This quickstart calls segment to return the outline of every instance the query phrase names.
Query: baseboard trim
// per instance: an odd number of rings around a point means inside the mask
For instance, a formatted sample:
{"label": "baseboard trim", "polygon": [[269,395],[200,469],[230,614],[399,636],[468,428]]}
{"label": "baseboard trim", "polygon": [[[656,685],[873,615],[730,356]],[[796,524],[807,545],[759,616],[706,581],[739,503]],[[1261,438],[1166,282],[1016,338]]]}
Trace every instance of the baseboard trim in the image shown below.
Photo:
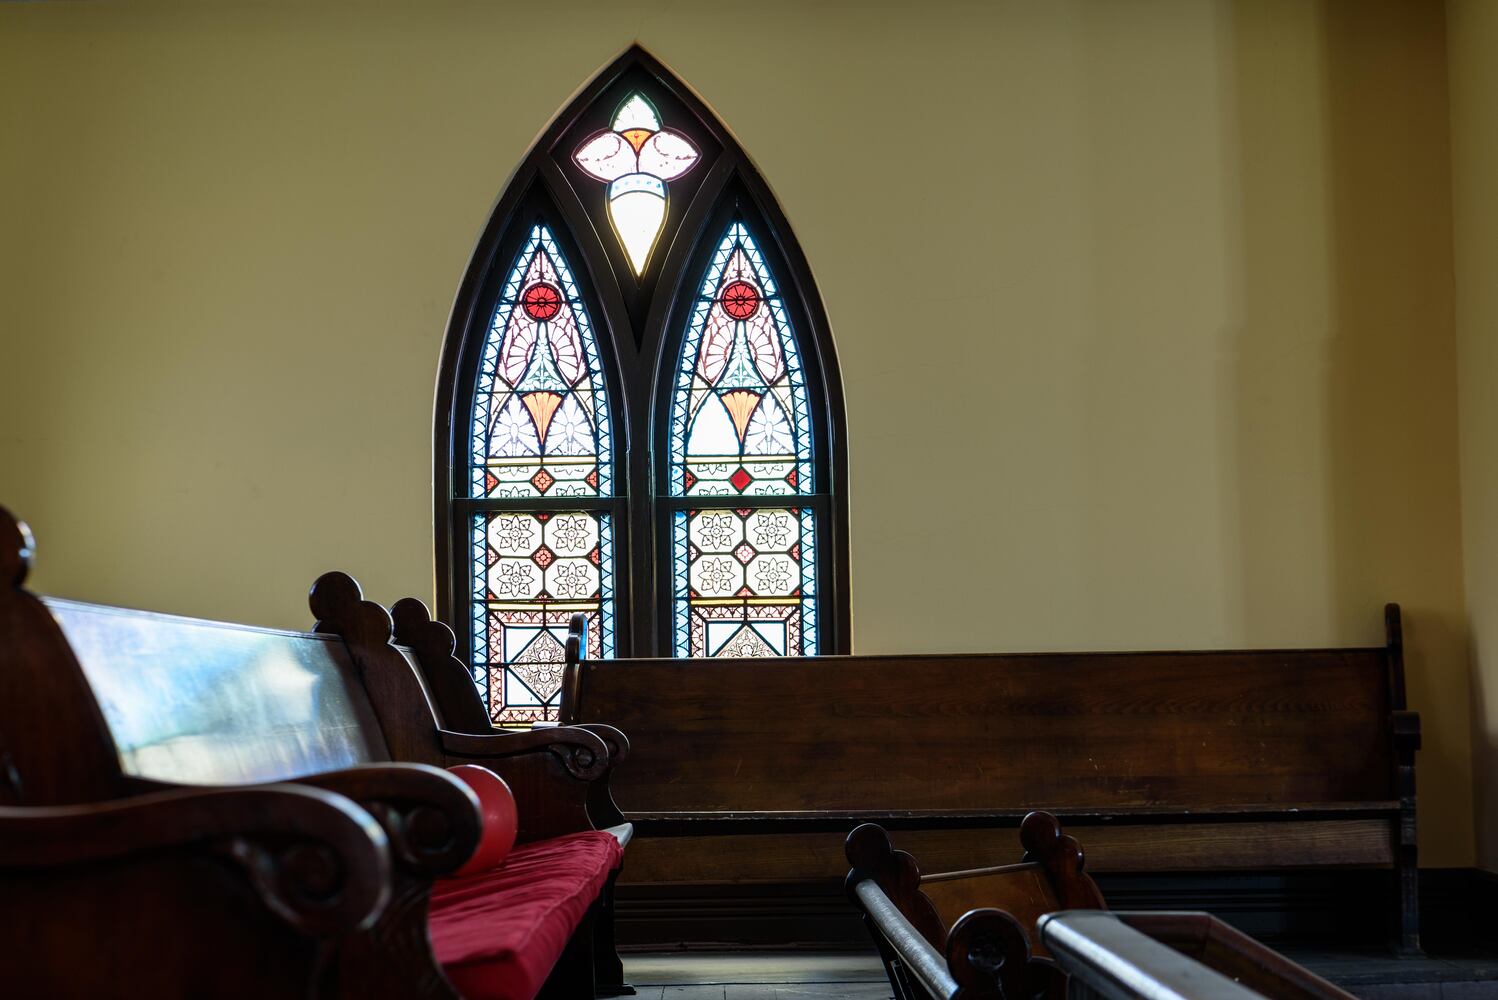
{"label": "baseboard trim", "polygon": [[[1394,891],[1391,871],[1330,869],[1317,871],[1099,874],[1095,876],[1111,907],[1118,909],[1199,909],[1211,912],[1249,934],[1272,941],[1369,943],[1385,940]],[[845,898],[841,884],[773,884],[619,885],[616,928],[622,948],[866,948],[869,940],[857,912]],[[1455,952],[1498,939],[1498,874],[1475,868],[1432,868],[1421,870],[1422,938],[1428,950]]]}

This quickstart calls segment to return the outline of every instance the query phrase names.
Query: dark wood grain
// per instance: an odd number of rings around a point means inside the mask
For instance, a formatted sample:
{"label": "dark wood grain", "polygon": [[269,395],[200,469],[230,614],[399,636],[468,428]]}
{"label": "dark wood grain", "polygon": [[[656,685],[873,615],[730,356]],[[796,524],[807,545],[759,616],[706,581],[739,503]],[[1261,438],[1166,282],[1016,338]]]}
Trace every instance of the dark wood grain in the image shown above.
{"label": "dark wood grain", "polygon": [[[1389,819],[1295,823],[1152,825],[1068,827],[1088,845],[1088,869],[1093,872],[1261,870],[1279,867],[1287,855],[1298,858],[1300,866],[1387,865],[1393,861]],[[843,832],[787,833],[659,837],[640,835],[631,843],[629,864],[620,879],[628,884],[833,882],[847,870],[842,853]],[[899,842],[935,871],[981,867],[1008,854],[1006,844],[1012,842],[1013,829],[950,828],[901,830]]]}
{"label": "dark wood grain", "polygon": [[1345,650],[1287,654],[1219,653],[837,658],[712,662],[642,660],[583,663],[578,721],[609,722],[631,733],[637,765],[616,779],[614,793],[625,813],[732,810],[1050,808],[1215,805],[1390,799],[1391,746],[1381,650]]}

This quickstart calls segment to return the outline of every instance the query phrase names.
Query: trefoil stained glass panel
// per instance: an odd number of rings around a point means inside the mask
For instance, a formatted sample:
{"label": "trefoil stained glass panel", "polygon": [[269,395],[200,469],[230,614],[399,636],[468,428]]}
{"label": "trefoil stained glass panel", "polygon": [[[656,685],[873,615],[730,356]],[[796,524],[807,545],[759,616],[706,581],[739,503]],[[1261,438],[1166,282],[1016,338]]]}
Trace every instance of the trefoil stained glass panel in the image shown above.
{"label": "trefoil stained glass panel", "polygon": [[700,152],[686,136],[663,125],[657,107],[641,93],[633,93],[620,104],[608,128],[593,134],[578,147],[573,158],[577,165],[592,177],[607,183],[606,198],[608,216],[637,276],[643,272],[663,226],[667,214],[668,182],[687,174],[700,158]]}

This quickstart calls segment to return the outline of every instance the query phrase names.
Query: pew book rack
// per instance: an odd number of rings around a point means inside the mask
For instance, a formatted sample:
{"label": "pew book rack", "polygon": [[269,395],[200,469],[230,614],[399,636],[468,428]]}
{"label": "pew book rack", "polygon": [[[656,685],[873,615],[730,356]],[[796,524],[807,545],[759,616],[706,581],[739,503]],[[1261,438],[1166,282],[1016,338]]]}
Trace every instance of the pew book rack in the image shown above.
{"label": "pew book rack", "polygon": [[[0,972],[8,996],[286,996],[575,998],[628,993],[612,943],[610,893],[632,830],[609,799],[610,747],[627,748],[623,735],[605,726],[514,733],[453,731],[438,719],[411,652],[393,644],[391,617],[344,574],[325,574],[311,589],[314,632],[294,633],[39,597],[24,588],[34,546],[26,526],[0,508]],[[445,879],[470,857],[481,833],[474,793],[443,768],[467,762],[499,772],[515,793],[520,820],[517,848],[499,868],[458,879]],[[429,650],[452,649],[452,634],[437,626],[422,638]]]}

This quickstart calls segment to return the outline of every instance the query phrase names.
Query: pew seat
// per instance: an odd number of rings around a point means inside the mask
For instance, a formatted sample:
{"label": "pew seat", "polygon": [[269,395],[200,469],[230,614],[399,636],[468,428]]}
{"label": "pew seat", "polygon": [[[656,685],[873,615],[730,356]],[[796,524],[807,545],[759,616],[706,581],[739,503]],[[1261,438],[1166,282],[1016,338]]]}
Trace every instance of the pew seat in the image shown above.
{"label": "pew seat", "polygon": [[465,877],[440,880],[433,887],[429,925],[434,954],[458,992],[471,1000],[526,1000],[537,995],[563,954],[576,928],[589,918],[591,908],[623,861],[623,846],[610,832],[584,831],[518,847],[499,868]]}
{"label": "pew seat", "polygon": [[[31,837],[42,837],[58,806],[85,810],[75,864],[40,884],[33,856],[9,849],[0,828],[0,898],[40,885],[60,912],[87,915],[85,923],[23,928],[25,908],[0,907],[0,933],[10,940],[40,938],[34,966],[15,954],[22,995],[89,992],[56,967],[55,956],[82,931],[105,937],[116,932],[90,913],[90,857],[114,851],[115,816],[156,816],[163,825],[190,813],[120,809],[214,790],[222,810],[253,790],[308,789],[325,800],[261,794],[260,801],[300,809],[271,833],[297,833],[297,815],[329,825],[318,809],[345,803],[349,823],[367,823],[366,843],[344,830],[344,853],[375,852],[375,859],[346,865],[313,826],[299,833],[315,845],[294,850],[276,839],[258,854],[253,840],[205,820],[212,836],[164,830],[142,832],[192,853],[166,868],[220,879],[198,854],[229,855],[274,910],[298,911],[279,897],[293,889],[335,900],[345,895],[360,907],[332,931],[315,922],[302,947],[303,981],[290,993],[303,996],[577,998],[628,990],[608,977],[595,931],[632,830],[614,811],[596,817],[588,803],[608,801],[609,746],[597,731],[559,728],[537,733],[455,733],[441,728],[409,652],[394,645],[390,616],[344,574],[325,574],[311,589],[315,631],[300,634],[35,596],[23,587],[33,548],[30,531],[0,508],[0,622],[0,807]],[[502,775],[516,796],[519,846],[495,869],[450,878],[473,853],[482,833],[478,799],[446,767],[478,763]],[[209,955],[222,943],[192,937],[195,921],[211,931],[225,922],[206,911],[218,895],[208,885],[200,903],[188,892],[142,893],[112,917],[127,924],[171,927]],[[284,930],[268,931],[263,917],[236,926],[260,961],[241,969],[240,993],[286,996],[273,959]],[[363,871],[365,882],[344,886]]]}

